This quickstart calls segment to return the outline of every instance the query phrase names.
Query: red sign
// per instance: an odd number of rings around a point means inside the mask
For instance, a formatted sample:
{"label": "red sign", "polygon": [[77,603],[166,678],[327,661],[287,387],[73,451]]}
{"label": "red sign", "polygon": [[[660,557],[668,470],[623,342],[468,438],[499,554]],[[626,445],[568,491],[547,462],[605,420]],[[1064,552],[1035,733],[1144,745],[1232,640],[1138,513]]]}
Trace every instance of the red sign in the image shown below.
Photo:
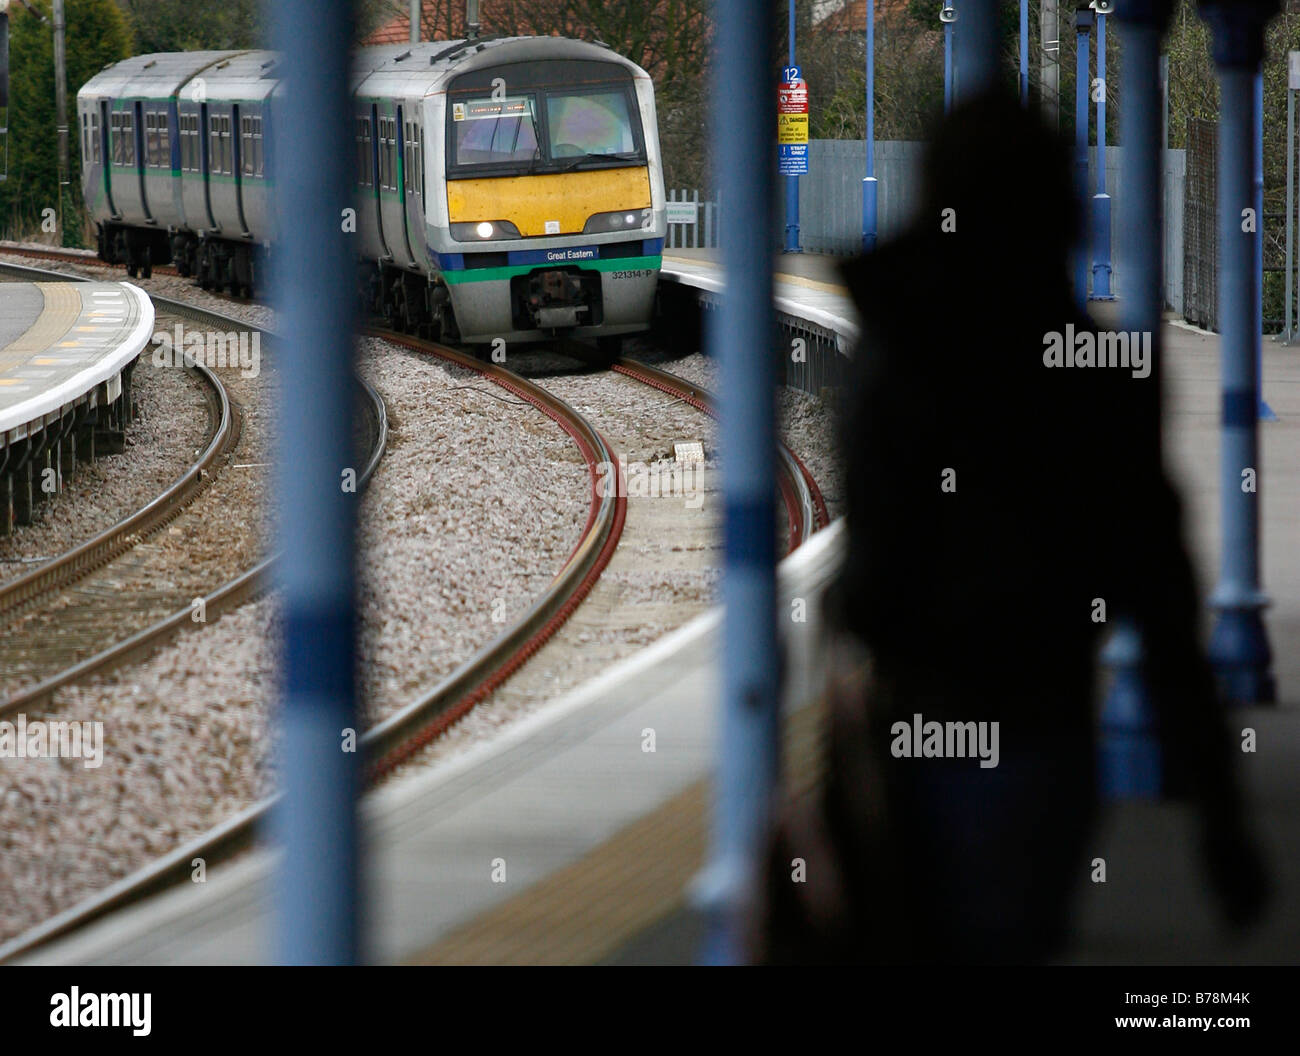
{"label": "red sign", "polygon": [[778,89],[778,113],[787,114],[805,114],[809,113],[808,90],[806,82],[802,81],[795,82],[781,82]]}

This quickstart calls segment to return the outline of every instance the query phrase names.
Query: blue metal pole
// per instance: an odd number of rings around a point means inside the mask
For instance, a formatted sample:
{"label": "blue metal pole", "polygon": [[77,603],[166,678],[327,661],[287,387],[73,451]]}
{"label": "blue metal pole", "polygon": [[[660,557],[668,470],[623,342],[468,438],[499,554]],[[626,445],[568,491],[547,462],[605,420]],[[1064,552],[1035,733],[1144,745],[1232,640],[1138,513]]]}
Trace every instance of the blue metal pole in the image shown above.
{"label": "blue metal pole", "polygon": [[1098,192],[1093,198],[1093,291],[1091,300],[1114,300],[1111,285],[1112,272],[1111,257],[1111,199],[1106,190],[1106,15],[1099,13],[1096,18],[1097,32],[1097,75],[1100,87],[1097,102]]}
{"label": "blue metal pole", "polygon": [[1253,226],[1244,223],[1245,210],[1258,204],[1254,193],[1255,149],[1255,82],[1263,56],[1263,25],[1277,8],[1274,3],[1219,0],[1202,3],[1202,10],[1214,33],[1214,56],[1219,75],[1221,94],[1218,152],[1219,295],[1221,339],[1222,430],[1220,483],[1222,544],[1219,581],[1210,602],[1217,614],[1208,652],[1222,691],[1235,703],[1256,703],[1274,700],[1270,647],[1261,614],[1268,601],[1259,583],[1259,452],[1257,435],[1259,332],[1256,322],[1260,293],[1256,269],[1256,243],[1260,237],[1258,212]]}
{"label": "blue metal pole", "polygon": [[[1171,0],[1121,0],[1119,15],[1124,19],[1125,99],[1121,114],[1123,197],[1120,204],[1120,224],[1126,233],[1122,258],[1127,292],[1120,309],[1121,331],[1152,335],[1153,354],[1159,356],[1163,301],[1162,252],[1161,128],[1163,123],[1160,72],[1160,42],[1172,10]],[[1101,713],[1099,755],[1101,794],[1108,799],[1154,798],[1161,792],[1162,768],[1155,719],[1141,673],[1142,643],[1139,629],[1130,618],[1118,623],[1103,656],[1115,674]],[[1163,382],[1158,358],[1145,385],[1160,386]],[[1161,440],[1158,421],[1150,438],[1133,438],[1136,443],[1150,442],[1159,451]],[[1159,387],[1147,395],[1159,405]]]}
{"label": "blue metal pole", "polygon": [[351,204],[349,123],[320,117],[348,113],[349,44],[354,38],[350,0],[284,0],[273,7],[275,40],[283,58],[286,93],[280,104],[281,149],[275,154],[275,189],[282,215],[294,215],[272,264],[272,298],[279,312],[279,437],[276,470],[279,562],[275,578],[284,603],[281,780],[284,797],[272,821],[282,854],[276,885],[275,957],[281,964],[354,964],[359,951],[356,800],[359,770],[357,753],[343,750],[344,730],[357,730],[355,653],[354,546],[357,494],[343,491],[343,472],[354,465],[351,423],[356,396],[353,371],[356,236],[343,233],[341,211]]}
{"label": "blue metal pole", "polygon": [[1021,106],[1028,108],[1029,99],[1028,60],[1029,46],[1028,0],[1020,0],[1019,13],[1019,90]]}
{"label": "blue metal pole", "polygon": [[[784,251],[788,253],[801,253],[800,238],[799,207],[799,176],[786,176],[786,218]],[[788,11],[788,66],[792,67],[796,65],[796,20],[795,0],[789,0]]]}
{"label": "blue metal pole", "polygon": [[862,245],[864,254],[870,252],[875,248],[878,229],[878,184],[874,171],[874,0],[866,0],[865,118],[866,122],[865,137],[866,168],[863,183],[863,198]]}
{"label": "blue metal pole", "polygon": [[696,890],[707,917],[706,962],[731,964],[742,959],[745,918],[751,907],[760,853],[770,819],[779,755],[779,647],[776,630],[775,435],[774,410],[776,328],[769,225],[774,203],[773,166],[755,162],[771,149],[772,108],[770,87],[772,27],[776,10],[773,0],[740,4],[723,1],[715,4],[716,31],[715,96],[742,100],[743,106],[715,110],[713,133],[717,172],[728,193],[728,208],[723,214],[722,258],[726,285],[721,307],[708,334],[708,347],[721,366],[720,433],[724,462],[724,540],[722,676],[723,696],[710,863]]}
{"label": "blue metal pole", "polygon": [[[1089,32],[1094,20],[1093,12],[1079,9],[1076,13],[1076,106],[1075,115],[1076,137],[1076,186],[1080,199],[1086,203],[1088,195],[1088,156],[1090,111],[1089,104]],[[1088,247],[1085,241],[1075,249],[1075,300],[1082,308],[1088,300]]]}
{"label": "blue metal pole", "polygon": [[944,25],[944,111],[945,115],[951,112],[954,100],[953,61],[953,36],[956,13],[950,0],[946,0],[940,14]]}
{"label": "blue metal pole", "polygon": [[1256,282],[1259,295],[1256,305],[1256,332],[1262,336],[1256,344],[1256,387],[1258,403],[1258,418],[1262,421],[1277,421],[1277,416],[1263,397],[1262,372],[1263,288],[1264,263],[1263,238],[1262,228],[1264,213],[1263,102],[1264,91],[1262,65],[1255,75],[1252,122],[1252,131],[1254,139],[1254,206],[1260,233],[1255,242],[1255,264]]}

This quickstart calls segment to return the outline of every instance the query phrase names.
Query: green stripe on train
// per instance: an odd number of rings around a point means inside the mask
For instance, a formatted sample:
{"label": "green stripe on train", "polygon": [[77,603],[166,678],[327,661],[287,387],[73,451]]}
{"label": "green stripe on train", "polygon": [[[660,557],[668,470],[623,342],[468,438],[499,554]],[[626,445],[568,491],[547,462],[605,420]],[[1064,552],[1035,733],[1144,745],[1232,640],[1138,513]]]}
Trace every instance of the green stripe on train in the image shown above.
{"label": "green stripe on train", "polygon": [[583,269],[603,272],[654,269],[659,270],[662,266],[662,255],[645,256],[563,262],[562,261],[490,268],[443,270],[440,275],[447,284],[453,285],[471,282],[506,280],[517,275],[525,274],[543,267],[558,265],[571,265]]}

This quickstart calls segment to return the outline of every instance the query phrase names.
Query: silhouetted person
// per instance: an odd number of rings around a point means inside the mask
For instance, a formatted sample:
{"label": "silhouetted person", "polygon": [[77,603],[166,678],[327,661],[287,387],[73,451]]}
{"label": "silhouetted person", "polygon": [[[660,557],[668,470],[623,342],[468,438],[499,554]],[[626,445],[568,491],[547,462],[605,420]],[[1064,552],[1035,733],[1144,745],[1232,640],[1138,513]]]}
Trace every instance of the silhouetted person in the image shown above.
{"label": "silhouetted person", "polygon": [[[769,905],[758,948],[768,960],[1036,962],[1060,951],[1071,892],[1088,879],[1096,805],[1095,660],[1099,638],[1124,614],[1139,621],[1169,781],[1199,807],[1212,885],[1229,920],[1241,923],[1259,911],[1265,885],[1257,854],[1243,832],[1227,727],[1197,635],[1198,601],[1183,540],[1178,499],[1160,463],[1158,375],[1140,376],[1141,337],[1126,366],[1046,365],[1057,334],[1062,358],[1096,328],[1074,305],[1068,271],[1079,215],[1070,157],[1063,144],[1010,98],[959,106],[938,131],[927,156],[922,206],[908,233],[844,270],[864,325],[844,414],[849,555],[831,602],[831,618],[870,656],[864,685],[840,685],[833,696],[828,779],[812,808],[781,821],[770,862]],[[998,723],[996,767],[967,758],[898,757],[921,746],[910,731],[927,723]],[[791,859],[806,858],[807,883],[791,883]],[[1159,335],[1152,334],[1144,357],[1149,370]],[[1093,622],[1102,598],[1106,623]]]}

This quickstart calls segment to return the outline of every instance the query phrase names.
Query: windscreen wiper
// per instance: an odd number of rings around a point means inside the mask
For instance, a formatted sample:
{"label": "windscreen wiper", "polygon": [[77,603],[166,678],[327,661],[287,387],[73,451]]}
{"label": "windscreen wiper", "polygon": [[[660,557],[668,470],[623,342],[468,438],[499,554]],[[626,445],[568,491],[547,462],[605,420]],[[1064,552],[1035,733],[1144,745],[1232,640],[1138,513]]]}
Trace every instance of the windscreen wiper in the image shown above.
{"label": "windscreen wiper", "polygon": [[637,152],[612,152],[608,153],[588,152],[575,157],[559,171],[566,172],[573,171],[579,164],[593,160],[639,160],[640,156]]}

